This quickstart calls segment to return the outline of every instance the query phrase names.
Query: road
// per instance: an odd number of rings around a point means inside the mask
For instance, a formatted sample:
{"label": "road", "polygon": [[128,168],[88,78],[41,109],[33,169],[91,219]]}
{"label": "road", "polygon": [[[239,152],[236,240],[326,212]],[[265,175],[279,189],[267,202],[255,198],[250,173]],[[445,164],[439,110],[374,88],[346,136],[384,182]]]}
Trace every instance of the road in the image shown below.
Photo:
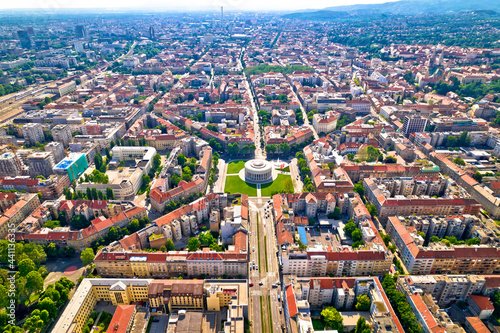
{"label": "road", "polygon": [[219,157],[219,162],[217,167],[218,169],[218,175],[216,180],[213,186],[213,193],[223,193],[224,191],[225,180],[226,174],[226,164],[224,160],[220,158]]}
{"label": "road", "polygon": [[[269,332],[277,333],[281,332],[281,325],[285,323],[282,305],[282,299],[278,302],[278,296],[281,292],[281,287],[273,288],[273,284],[280,281],[279,266],[276,254],[277,248],[273,222],[271,217],[265,218],[268,198],[250,198],[250,244],[251,248],[249,268],[249,281],[255,285],[250,288],[250,319],[252,323],[253,332],[271,333]],[[258,266],[258,270],[253,270],[253,261]],[[261,295],[262,297],[262,316],[261,313]],[[273,330],[269,329],[272,324]],[[262,282],[262,287],[258,284]]]}
{"label": "road", "polygon": [[307,113],[300,100],[295,92],[292,87],[292,89],[291,90],[297,101],[299,101],[300,108],[302,112],[304,121],[304,125],[302,126],[307,126],[312,130],[313,134],[315,140],[319,139],[319,137],[316,131],[312,125],[309,121],[307,115]]}
{"label": "road", "polygon": [[304,185],[300,176],[300,172],[298,167],[297,160],[296,158],[293,158],[289,164],[292,180],[294,184],[295,192],[297,193],[301,193]]}
{"label": "road", "polygon": [[[248,92],[250,99],[252,110],[253,115],[254,135],[254,142],[256,147],[255,154],[255,159],[266,159],[267,157],[265,150],[262,149],[261,144],[261,135],[259,125],[258,110],[255,104],[255,97],[251,88],[248,80],[244,71],[243,72],[245,86]],[[241,58],[238,58],[238,63],[241,68],[243,68],[241,61]],[[245,48],[242,48],[242,54],[245,50]]]}

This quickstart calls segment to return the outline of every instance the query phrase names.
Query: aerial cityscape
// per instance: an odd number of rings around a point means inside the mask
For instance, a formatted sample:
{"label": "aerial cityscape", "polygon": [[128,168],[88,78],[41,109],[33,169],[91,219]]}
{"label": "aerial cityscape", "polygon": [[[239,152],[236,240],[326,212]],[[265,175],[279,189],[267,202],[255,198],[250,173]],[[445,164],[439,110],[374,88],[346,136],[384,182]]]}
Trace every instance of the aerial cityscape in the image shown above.
{"label": "aerial cityscape", "polygon": [[500,332],[500,7],[499,1],[404,0],[389,2],[287,2],[191,1],[171,5],[175,10],[147,8],[110,7],[92,0],[88,3],[22,0],[0,6],[0,332],[13,333],[480,333]]}

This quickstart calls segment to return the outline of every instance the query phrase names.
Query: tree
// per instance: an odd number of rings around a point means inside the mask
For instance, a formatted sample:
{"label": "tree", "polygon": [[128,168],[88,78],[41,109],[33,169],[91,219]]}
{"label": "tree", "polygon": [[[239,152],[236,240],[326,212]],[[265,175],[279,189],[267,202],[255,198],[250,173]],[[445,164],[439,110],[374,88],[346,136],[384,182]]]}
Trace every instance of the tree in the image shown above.
{"label": "tree", "polygon": [[175,246],[172,240],[170,239],[169,238],[166,242],[166,248],[167,252],[171,251],[175,251]]}
{"label": "tree", "polygon": [[115,198],[114,193],[112,189],[112,188],[107,187],[109,188],[106,188],[106,196],[108,200],[114,200]]}
{"label": "tree", "polygon": [[276,145],[272,144],[270,145],[266,145],[265,148],[266,153],[270,154],[274,154],[276,151]]}
{"label": "tree", "polygon": [[366,295],[359,295],[356,300],[356,302],[355,309],[359,311],[368,311],[370,308],[370,298]]}
{"label": "tree", "polygon": [[447,145],[450,147],[455,147],[457,144],[458,140],[455,136],[451,135],[447,137]]}
{"label": "tree", "polygon": [[30,272],[35,271],[36,267],[35,263],[31,259],[27,258],[22,260],[21,260],[18,265],[18,269],[21,276],[27,276]]}
{"label": "tree", "polygon": [[32,292],[37,293],[43,290],[43,285],[44,279],[43,279],[38,271],[32,271],[26,276],[27,284],[27,285]]}
{"label": "tree", "polygon": [[283,153],[281,154],[285,154],[285,155],[289,153],[291,149],[288,143],[287,143],[284,142],[279,144],[279,150]]}
{"label": "tree", "polygon": [[94,261],[95,256],[94,251],[92,248],[87,248],[83,250],[80,257],[85,266],[89,265],[90,264]]}
{"label": "tree", "polygon": [[386,157],[384,161],[385,163],[389,164],[393,164],[397,162],[397,158],[394,157],[389,155],[389,156]]}
{"label": "tree", "polygon": [[359,181],[359,182],[355,184],[353,190],[359,194],[362,198],[364,196],[365,190],[363,185],[363,181]]}
{"label": "tree", "polygon": [[370,214],[373,219],[378,213],[375,205],[373,204],[367,204],[366,206],[368,211]]}
{"label": "tree", "polygon": [[352,234],[357,228],[356,224],[354,222],[350,221],[345,225],[343,229],[345,233],[348,237],[351,237]]}
{"label": "tree", "polygon": [[187,245],[188,251],[193,252],[198,250],[200,245],[200,241],[195,237],[191,237],[193,238],[190,238]]}
{"label": "tree", "polygon": [[44,298],[38,303],[38,307],[41,311],[46,310],[49,314],[51,318],[55,318],[57,315],[57,308],[55,303],[50,298],[46,297]]}
{"label": "tree", "polygon": [[324,309],[323,309],[321,313],[322,318],[326,325],[329,329],[336,330],[340,333],[343,333],[343,318],[337,310],[333,307],[328,307]]}
{"label": "tree", "polygon": [[369,324],[367,323],[365,318],[361,316],[360,317],[357,322],[354,333],[371,333],[371,328]]}
{"label": "tree", "polygon": [[474,179],[479,183],[481,183],[483,178],[483,174],[482,174],[478,171],[477,170],[473,176]]}
{"label": "tree", "polygon": [[179,154],[179,156],[177,158],[178,164],[182,166],[184,166],[187,161],[187,159],[183,154]]}
{"label": "tree", "polygon": [[[0,284],[0,309],[3,308],[4,308],[8,305],[9,301],[8,293],[7,290],[3,284]],[[2,324],[1,319],[0,321],[0,327],[4,326],[6,324]]]}
{"label": "tree", "polygon": [[182,171],[182,179],[187,182],[191,181],[192,177],[192,172],[189,166],[185,166]]}
{"label": "tree", "polygon": [[328,218],[333,219],[339,219],[341,215],[340,210],[340,208],[339,207],[335,207],[334,211],[333,212],[328,214]]}
{"label": "tree", "polygon": [[360,241],[362,238],[362,233],[360,229],[359,228],[355,228],[357,229],[353,231],[351,235],[352,240],[355,242]]}
{"label": "tree", "polygon": [[229,143],[227,147],[229,155],[230,154],[234,154],[238,153],[239,149],[239,147],[238,143],[234,142],[236,143]]}
{"label": "tree", "polygon": [[466,164],[464,160],[458,157],[457,157],[452,161],[456,164],[461,166],[465,166]]}

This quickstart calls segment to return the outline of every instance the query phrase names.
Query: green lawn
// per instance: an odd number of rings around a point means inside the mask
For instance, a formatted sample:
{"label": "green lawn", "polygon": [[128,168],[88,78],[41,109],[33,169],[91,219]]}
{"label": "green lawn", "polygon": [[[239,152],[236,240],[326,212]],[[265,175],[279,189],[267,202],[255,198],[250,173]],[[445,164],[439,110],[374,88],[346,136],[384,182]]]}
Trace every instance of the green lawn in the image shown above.
{"label": "green lawn", "polygon": [[227,176],[226,178],[225,189],[224,191],[228,193],[232,194],[236,193],[247,194],[251,197],[253,197],[257,196],[257,185],[253,184],[248,184],[242,180],[241,179],[238,175],[235,175],[231,176]]}
{"label": "green lawn", "polygon": [[319,319],[312,319],[312,322],[314,330],[321,331],[323,331],[325,329],[325,325],[323,321]]}
{"label": "green lawn", "polygon": [[[292,180],[290,175],[279,174],[275,180],[271,183],[269,183],[261,185],[261,196],[266,197],[270,197],[273,192],[283,190],[285,186],[285,181],[288,179]],[[227,185],[227,180],[226,183]]]}
{"label": "green lawn", "polygon": [[232,161],[234,162],[230,162],[227,167],[227,174],[234,174],[239,173],[239,171],[243,169],[246,162],[247,161]]}
{"label": "green lawn", "polygon": [[283,172],[290,172],[290,167],[288,166],[282,169],[277,169]]}

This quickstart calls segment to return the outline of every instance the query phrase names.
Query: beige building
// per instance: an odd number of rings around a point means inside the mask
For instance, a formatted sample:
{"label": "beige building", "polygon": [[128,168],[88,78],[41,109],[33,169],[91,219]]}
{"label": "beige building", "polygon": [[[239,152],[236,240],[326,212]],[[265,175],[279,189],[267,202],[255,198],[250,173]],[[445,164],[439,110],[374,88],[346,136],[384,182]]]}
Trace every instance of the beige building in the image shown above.
{"label": "beige building", "polygon": [[40,201],[37,193],[31,193],[27,194],[24,194],[20,200],[18,201],[3,213],[0,218],[0,238],[3,239],[7,236],[9,230],[13,230],[40,205]]}

